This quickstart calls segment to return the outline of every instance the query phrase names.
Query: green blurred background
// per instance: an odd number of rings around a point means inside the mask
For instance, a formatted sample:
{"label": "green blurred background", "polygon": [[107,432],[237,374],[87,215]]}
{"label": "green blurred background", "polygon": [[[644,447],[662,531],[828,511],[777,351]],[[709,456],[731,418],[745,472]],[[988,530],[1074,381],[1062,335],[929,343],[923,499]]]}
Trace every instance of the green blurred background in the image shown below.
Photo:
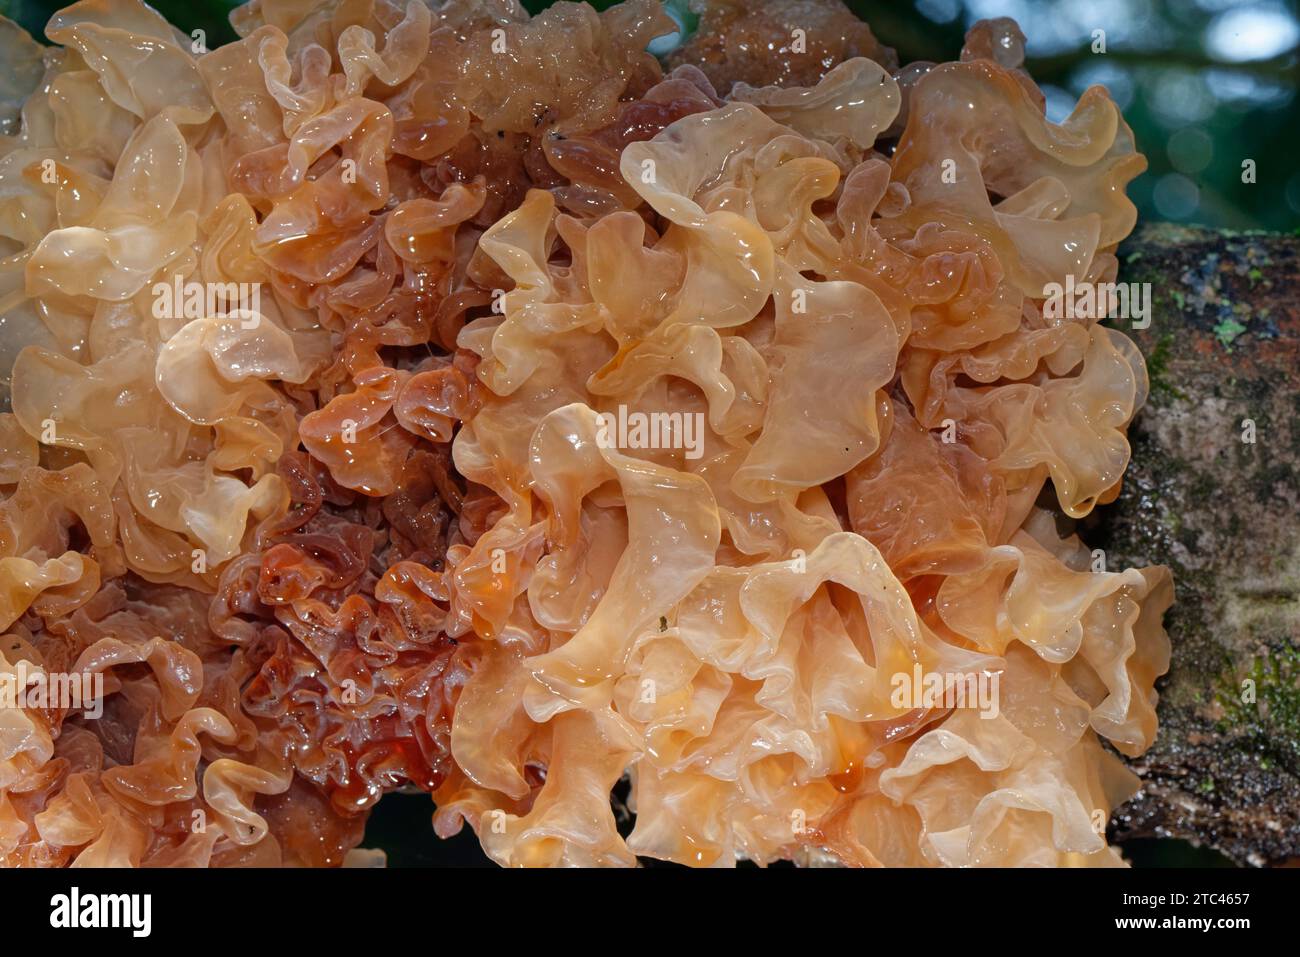
{"label": "green blurred background", "polygon": [[[1300,222],[1300,106],[1295,98],[1300,49],[1300,19],[1294,5],[1276,0],[859,0],[847,5],[870,24],[879,39],[898,50],[901,61],[955,59],[968,25],[981,17],[1012,16],[1028,36],[1028,69],[1047,93],[1049,117],[1062,120],[1081,91],[1095,82],[1107,86],[1123,110],[1151,167],[1130,189],[1143,218],[1235,228],[1293,231]],[[204,29],[211,47],[235,38],[225,15],[235,4],[217,0],[158,0],[153,5],[184,30]],[[50,0],[0,0],[0,11],[39,36],[51,13],[64,4]],[[693,21],[685,0],[669,0],[669,6],[690,29]],[[1256,183],[1242,183],[1242,161],[1255,160]],[[1105,30],[1106,53],[1092,53],[1093,32]],[[549,0],[524,0],[533,13],[549,5]],[[614,0],[593,0],[598,9]]]}
{"label": "green blurred background", "polygon": [[[981,17],[1012,16],[1028,36],[1027,67],[1047,95],[1049,117],[1060,121],[1086,86],[1103,83],[1119,103],[1151,168],[1129,188],[1143,218],[1233,228],[1300,232],[1300,107],[1295,96],[1300,48],[1300,19],[1294,6],[1272,0],[849,0],[848,6],[871,25],[879,40],[897,49],[901,62],[956,59],[967,26]],[[372,814],[363,846],[384,848],[392,866],[471,865],[488,863],[468,829],[453,841],[437,841],[430,826],[431,803],[426,795],[390,794]],[[226,15],[235,4],[216,0],[157,0],[152,4],[185,32],[204,29],[209,47],[235,39]],[[1220,854],[1175,840],[1127,841],[1123,853],[1137,866],[1231,866]],[[0,0],[0,11],[40,37],[51,14],[65,4],[48,0]],[[685,0],[669,0],[667,5],[688,31],[695,23]],[[1256,182],[1242,183],[1242,161],[1255,160]],[[1106,53],[1091,52],[1095,30],[1105,30]],[[534,14],[549,5],[549,0],[524,0]],[[615,0],[594,0],[601,9]]]}

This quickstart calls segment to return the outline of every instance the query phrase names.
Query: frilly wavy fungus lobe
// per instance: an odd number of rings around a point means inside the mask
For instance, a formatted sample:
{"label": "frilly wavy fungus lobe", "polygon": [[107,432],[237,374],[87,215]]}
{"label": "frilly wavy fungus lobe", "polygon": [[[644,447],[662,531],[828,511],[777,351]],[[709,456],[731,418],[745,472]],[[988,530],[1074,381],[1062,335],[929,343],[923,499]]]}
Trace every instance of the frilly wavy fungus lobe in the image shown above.
{"label": "frilly wavy fungus lobe", "polygon": [[[1154,681],[1169,663],[1161,616],[1173,593],[1165,568],[1096,573],[1079,539],[1060,536],[1044,490],[1073,518],[1114,497],[1129,455],[1123,430],[1146,395],[1145,368],[1132,344],[1094,320],[1052,318],[1041,301],[1048,281],[1109,281],[1135,214],[1123,188],[1145,165],[1106,92],[1090,89],[1063,126],[1048,123],[1009,20],[976,24],[958,63],[905,67],[836,1],[705,5],[704,30],[663,69],[644,47],[673,26],[653,1],[633,0],[601,13],[565,2],[532,19],[513,1],[255,0],[231,14],[241,40],[207,52],[136,0],[82,0],[50,20],[47,48],[0,21],[6,75],[0,99],[0,293],[12,363],[12,411],[0,415],[0,670],[104,676],[103,716],[64,707],[0,709],[0,861],[10,865],[342,864],[360,841],[367,811],[389,789],[432,791],[443,835],[468,821],[500,864],[632,864],[640,854],[699,866],[830,855],[848,864],[1118,864],[1095,825],[1134,790],[1134,778],[1101,742],[1135,756],[1155,737]],[[913,671],[999,679],[998,714],[897,702],[892,678]],[[677,414],[702,424],[691,450],[611,444],[602,413]],[[252,309],[157,310],[160,285],[259,289]],[[628,774],[637,823],[626,840],[616,827],[609,791]],[[806,50],[783,49],[792,22],[809,31]]]}

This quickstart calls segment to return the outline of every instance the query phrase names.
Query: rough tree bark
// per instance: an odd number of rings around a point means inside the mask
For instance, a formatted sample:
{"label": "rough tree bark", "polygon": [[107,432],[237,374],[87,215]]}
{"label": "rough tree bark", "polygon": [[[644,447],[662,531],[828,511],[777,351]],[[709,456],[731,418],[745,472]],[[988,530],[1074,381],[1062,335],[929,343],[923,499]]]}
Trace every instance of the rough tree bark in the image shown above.
{"label": "rough tree bark", "polygon": [[1300,236],[1215,231],[1158,224],[1142,227],[1120,249],[1122,281],[1151,283],[1155,306],[1149,328],[1137,331],[1118,321],[1146,355],[1152,383],[1151,398],[1130,429],[1133,459],[1119,499],[1082,524],[1081,533],[1090,546],[1104,548],[1109,567],[1161,563],[1173,568],[1177,600],[1165,619],[1173,647],[1171,671],[1160,683],[1160,736],[1147,754],[1130,764],[1143,780],[1142,792],[1111,821],[1112,838],[1179,837],[1216,849],[1241,865],[1300,863],[1300,473],[1300,441],[1294,421],[1300,410]]}

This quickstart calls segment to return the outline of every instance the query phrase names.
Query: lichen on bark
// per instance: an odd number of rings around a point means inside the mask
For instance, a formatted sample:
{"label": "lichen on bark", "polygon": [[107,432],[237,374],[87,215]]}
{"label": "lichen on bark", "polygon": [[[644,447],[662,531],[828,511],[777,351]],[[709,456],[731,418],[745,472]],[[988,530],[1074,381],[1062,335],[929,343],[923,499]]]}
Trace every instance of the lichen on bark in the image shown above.
{"label": "lichen on bark", "polygon": [[1155,305],[1149,328],[1137,330],[1118,320],[1146,356],[1152,384],[1150,399],[1129,430],[1133,458],[1118,500],[1082,524],[1084,540],[1104,550],[1110,567],[1162,563],[1173,568],[1177,600],[1165,619],[1173,647],[1171,671],[1160,683],[1160,734],[1150,751],[1130,764],[1143,780],[1142,791],[1111,818],[1112,838],[1176,837],[1217,850],[1239,864],[1272,865],[1300,860],[1300,508],[1300,445],[1295,424],[1300,408],[1300,309],[1294,297],[1300,270],[1300,237],[1153,224],[1141,228],[1120,248],[1122,282],[1150,282]]}

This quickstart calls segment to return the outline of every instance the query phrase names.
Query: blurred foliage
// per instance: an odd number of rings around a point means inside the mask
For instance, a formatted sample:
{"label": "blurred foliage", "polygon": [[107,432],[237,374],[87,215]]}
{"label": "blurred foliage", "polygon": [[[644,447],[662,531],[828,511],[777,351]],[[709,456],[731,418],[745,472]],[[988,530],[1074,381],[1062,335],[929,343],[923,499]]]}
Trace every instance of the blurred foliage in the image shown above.
{"label": "blurred foliage", "polygon": [[[1300,218],[1300,105],[1295,97],[1300,58],[1300,21],[1285,0],[923,0],[847,0],[854,12],[870,23],[878,38],[898,50],[901,62],[955,60],[967,26],[981,17],[1008,15],[1017,19],[1029,38],[1027,68],[1047,93],[1051,119],[1064,120],[1078,95],[1092,83],[1106,84],[1121,106],[1151,167],[1130,189],[1143,217],[1232,228],[1294,229]],[[226,15],[235,4],[222,0],[157,0],[152,4],[186,34],[202,28],[209,48],[236,38]],[[55,0],[0,0],[0,11],[39,37],[50,15],[63,4]],[[693,24],[687,0],[668,0],[689,29]],[[1243,161],[1254,160],[1256,182],[1243,182]],[[1097,30],[1105,31],[1106,53],[1093,52]],[[549,5],[551,0],[524,0],[534,14]],[[598,9],[616,0],[593,0]]]}

